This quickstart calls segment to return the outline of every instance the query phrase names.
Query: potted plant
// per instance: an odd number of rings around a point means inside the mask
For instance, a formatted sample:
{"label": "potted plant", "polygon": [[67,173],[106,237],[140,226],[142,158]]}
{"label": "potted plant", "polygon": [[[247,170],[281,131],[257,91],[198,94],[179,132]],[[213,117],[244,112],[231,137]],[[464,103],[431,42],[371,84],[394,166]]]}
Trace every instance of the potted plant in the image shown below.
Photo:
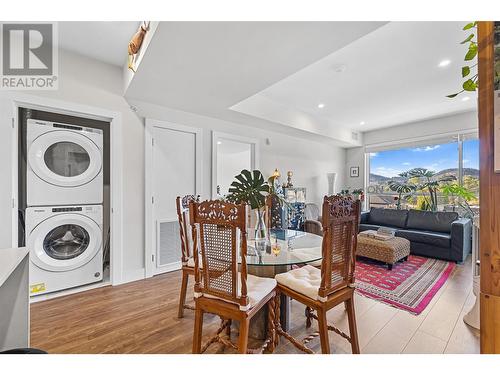
{"label": "potted plant", "polygon": [[356,189],[352,191],[352,195],[355,200],[365,201],[364,200],[364,193],[363,189]]}
{"label": "potted plant", "polygon": [[350,190],[348,189],[344,189],[342,190],[341,190],[339,194],[343,196],[350,196]]}
{"label": "potted plant", "polygon": [[232,182],[229,188],[229,193],[225,198],[230,202],[238,204],[244,203],[249,205],[252,210],[256,210],[257,219],[255,229],[255,238],[256,242],[260,241],[265,243],[269,238],[265,222],[264,209],[266,202],[266,197],[270,191],[270,187],[259,170],[254,170],[251,172],[247,170],[242,170],[239,175],[235,176],[236,180]]}

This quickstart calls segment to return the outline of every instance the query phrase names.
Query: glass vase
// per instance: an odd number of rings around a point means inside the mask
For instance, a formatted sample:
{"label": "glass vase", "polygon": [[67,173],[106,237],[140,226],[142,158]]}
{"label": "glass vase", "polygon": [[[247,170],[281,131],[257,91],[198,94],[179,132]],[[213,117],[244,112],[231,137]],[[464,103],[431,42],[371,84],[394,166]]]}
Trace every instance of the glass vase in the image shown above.
{"label": "glass vase", "polygon": [[255,234],[255,241],[256,249],[261,252],[266,251],[266,247],[269,242],[269,233],[268,233],[265,221],[265,210],[255,210],[256,217]]}

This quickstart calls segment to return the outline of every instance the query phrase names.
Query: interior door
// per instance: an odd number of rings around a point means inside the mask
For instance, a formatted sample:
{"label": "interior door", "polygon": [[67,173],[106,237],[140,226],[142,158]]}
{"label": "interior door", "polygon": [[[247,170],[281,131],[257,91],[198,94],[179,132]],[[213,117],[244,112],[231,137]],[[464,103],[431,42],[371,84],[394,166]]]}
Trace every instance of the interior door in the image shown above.
{"label": "interior door", "polygon": [[152,274],[157,274],[181,268],[181,253],[178,222],[175,201],[176,197],[191,194],[201,194],[201,131],[195,128],[160,122],[154,122],[149,128],[151,136],[151,168],[146,168],[150,171],[151,195],[151,234]]}

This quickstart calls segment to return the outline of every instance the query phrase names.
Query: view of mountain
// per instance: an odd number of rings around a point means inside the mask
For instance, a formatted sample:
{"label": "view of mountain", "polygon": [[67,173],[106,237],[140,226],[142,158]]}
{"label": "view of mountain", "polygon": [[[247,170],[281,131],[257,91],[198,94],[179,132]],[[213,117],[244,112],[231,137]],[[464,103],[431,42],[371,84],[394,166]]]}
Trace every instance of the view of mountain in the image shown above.
{"label": "view of mountain", "polygon": [[[404,180],[404,178],[397,176],[391,178],[384,176],[371,173],[370,172],[370,184],[377,185],[381,185],[386,183],[391,180]],[[458,168],[449,168],[440,171],[436,173],[436,177],[441,177],[445,175],[451,174],[458,175]],[[474,168],[463,168],[464,175],[468,175],[479,179],[479,170]]]}

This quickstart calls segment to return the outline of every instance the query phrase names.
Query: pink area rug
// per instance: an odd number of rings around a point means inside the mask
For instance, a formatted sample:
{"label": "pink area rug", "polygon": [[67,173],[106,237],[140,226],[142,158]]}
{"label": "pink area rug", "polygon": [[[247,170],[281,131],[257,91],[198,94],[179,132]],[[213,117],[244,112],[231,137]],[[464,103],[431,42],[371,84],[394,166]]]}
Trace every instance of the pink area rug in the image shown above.
{"label": "pink area rug", "polygon": [[355,274],[357,292],[395,307],[418,315],[423,311],[448,278],[455,267],[455,263],[446,261],[410,255],[408,261],[395,264],[391,272],[385,265],[366,259],[357,259]]}

